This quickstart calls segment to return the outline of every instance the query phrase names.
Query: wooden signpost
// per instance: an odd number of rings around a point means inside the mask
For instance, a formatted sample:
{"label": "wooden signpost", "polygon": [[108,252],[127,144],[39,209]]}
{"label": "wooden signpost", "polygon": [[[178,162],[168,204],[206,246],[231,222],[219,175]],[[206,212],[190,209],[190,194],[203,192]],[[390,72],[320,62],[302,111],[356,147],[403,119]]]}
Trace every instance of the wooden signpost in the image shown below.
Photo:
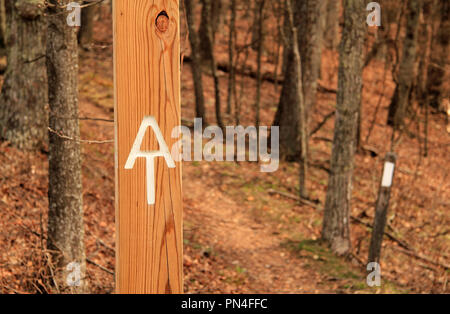
{"label": "wooden signpost", "polygon": [[182,217],[181,164],[174,162],[169,153],[169,149],[177,140],[171,137],[172,130],[181,124],[180,107],[180,71],[179,0],[114,0],[114,55],[115,89],[116,177],[116,293],[154,294],[165,293],[182,293],[183,289]]}
{"label": "wooden signpost", "polygon": [[389,153],[386,155],[383,173],[378,198],[376,205],[374,223],[369,251],[368,263],[372,263],[374,262],[379,263],[381,254],[381,247],[385,229],[390,197],[395,171],[397,156],[393,153]]}

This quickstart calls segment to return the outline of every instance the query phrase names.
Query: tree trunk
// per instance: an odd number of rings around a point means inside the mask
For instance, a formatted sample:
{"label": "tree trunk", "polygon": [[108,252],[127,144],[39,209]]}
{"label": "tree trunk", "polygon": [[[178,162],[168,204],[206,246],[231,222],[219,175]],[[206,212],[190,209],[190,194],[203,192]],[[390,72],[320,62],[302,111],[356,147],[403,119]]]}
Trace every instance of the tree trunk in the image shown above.
{"label": "tree trunk", "polygon": [[219,127],[223,129],[224,128],[223,119],[222,121],[221,103],[220,90],[220,86],[219,77],[217,71],[217,67],[215,57],[213,51],[211,51],[211,57],[212,55],[211,61],[210,61],[212,74],[214,83],[215,99],[215,104],[216,120]]}
{"label": "tree trunk", "polygon": [[[212,13],[212,9],[214,0],[201,0],[202,4],[202,15],[200,23],[200,27],[198,33],[200,37],[200,41],[199,46],[200,48],[201,60],[207,63],[211,62],[212,57],[211,52],[213,50],[214,42],[213,44],[214,36],[214,32],[212,22],[213,24]],[[209,33],[209,29],[212,33],[210,37]]]}
{"label": "tree trunk", "polygon": [[232,108],[233,96],[236,82],[235,79],[235,71],[234,52],[236,48],[236,24],[237,4],[237,0],[231,0],[230,9],[230,13],[229,36],[229,42],[228,47],[230,70],[229,74],[228,87],[227,110],[227,114],[232,114]]}
{"label": "tree trunk", "polygon": [[414,93],[416,99],[419,99],[423,106],[427,101],[427,92],[426,87],[428,80],[427,78],[430,59],[431,46],[433,37],[433,16],[432,12],[436,10],[436,1],[432,1],[434,2],[429,5],[422,7],[422,13],[420,19],[420,24],[418,34],[418,46],[422,48],[417,51],[418,72],[416,76],[416,80],[414,83],[415,88]]}
{"label": "tree trunk", "polygon": [[[302,134],[302,130],[307,134],[306,122],[302,124],[302,120],[306,120],[306,113],[303,93],[302,78],[302,65],[297,65],[297,61],[301,61],[301,55],[297,57],[295,51],[296,47],[300,50],[296,39],[294,44],[293,38],[299,38],[292,33],[298,34],[298,19],[295,18],[295,7],[291,7],[286,4],[285,21],[283,27],[285,35],[285,43],[283,67],[284,73],[284,80],[279,103],[273,126],[280,126],[280,159],[288,161],[296,161],[300,159],[302,155],[302,145],[307,143],[308,136],[305,137],[306,143],[301,142]],[[290,9],[293,16],[293,27],[291,27],[289,19]]]}
{"label": "tree trunk", "polygon": [[212,6],[212,16],[213,22],[212,24],[214,37],[214,39],[216,34],[222,26],[223,24],[223,17],[222,13],[223,7],[223,1],[221,0],[214,0]]}
{"label": "tree trunk", "polygon": [[308,139],[306,123],[306,110],[303,96],[302,77],[302,68],[300,52],[298,40],[298,29],[294,19],[294,11],[291,0],[286,1],[285,28],[289,35],[285,38],[285,47],[288,51],[286,57],[285,77],[279,105],[274,124],[280,126],[280,154],[281,158],[289,161],[294,161],[299,160],[299,191],[300,197],[307,198],[306,180],[307,176],[308,150]]}
{"label": "tree trunk", "polygon": [[403,46],[403,52],[398,75],[398,80],[394,95],[389,108],[388,120],[388,124],[397,129],[402,127],[407,112],[412,84],[414,82],[415,72],[415,66],[419,23],[419,19],[421,7],[421,0],[410,0],[408,3],[408,9],[406,33]]}
{"label": "tree trunk", "polygon": [[317,81],[319,77],[321,65],[321,57],[324,31],[323,18],[325,14],[326,4],[326,0],[305,0],[296,2],[296,8],[297,14],[294,14],[298,20],[296,24],[299,25],[298,30],[298,38],[302,64],[302,76],[304,96],[307,118],[309,112],[315,104],[317,91]]}
{"label": "tree trunk", "polygon": [[260,114],[261,94],[262,76],[261,69],[262,57],[264,46],[264,14],[265,0],[259,0],[258,6],[257,19],[258,36],[257,41],[257,73],[256,92],[255,115],[255,126],[259,131],[260,121]]}
{"label": "tree trunk", "polygon": [[438,15],[440,20],[440,24],[436,36],[433,40],[432,48],[431,61],[428,70],[427,90],[429,97],[429,104],[433,107],[439,110],[446,111],[448,108],[444,108],[442,100],[450,97],[448,87],[446,90],[443,86],[443,82],[448,81],[448,70],[449,58],[448,49],[449,45],[450,23],[450,2],[447,0],[439,0],[439,11]]}
{"label": "tree trunk", "polygon": [[[215,106],[216,120],[219,127],[223,128],[224,126],[222,118],[221,106],[220,87],[219,76],[218,78],[216,59],[215,59],[213,42],[214,44],[214,36],[213,23],[208,19],[205,21],[207,15],[209,18],[212,11],[212,7],[211,0],[203,0],[205,7],[207,11],[203,17],[202,15],[202,24],[200,28],[200,33],[204,32],[204,34],[208,39],[209,44],[208,44],[203,48],[205,49],[209,48],[208,58],[211,72],[213,77],[214,84],[215,98]],[[203,41],[203,39],[200,40]]]}
{"label": "tree trunk", "polygon": [[342,39],[340,45],[340,56],[336,118],[331,161],[331,169],[325,206],[322,235],[323,239],[329,243],[333,251],[340,255],[347,254],[351,249],[349,218],[351,207],[352,178],[354,166],[354,158],[356,142],[356,136],[358,125],[358,115],[361,98],[363,59],[363,50],[365,26],[365,6],[363,0],[344,0],[344,25]]}
{"label": "tree trunk", "polygon": [[[93,5],[92,4],[82,9],[81,14],[81,26],[80,30],[78,34],[78,41],[81,47],[85,49],[90,49],[92,45],[93,29],[95,15],[98,8],[97,4]],[[85,1],[84,4],[88,4],[90,3]]]}
{"label": "tree trunk", "polygon": [[203,61],[210,62],[212,58],[212,53],[215,41],[215,35],[221,23],[220,21],[221,17],[221,8],[222,4],[220,0],[201,0],[202,4],[201,18],[201,22],[199,31],[200,41],[200,51]]}
{"label": "tree trunk", "polygon": [[326,8],[326,23],[324,37],[324,42],[327,48],[333,50],[337,49],[339,45],[339,41],[340,33],[339,35],[340,26],[339,24],[340,16],[341,0],[328,0]]}
{"label": "tree trunk", "polygon": [[[8,22],[7,59],[7,69],[0,99],[0,138],[8,141],[20,149],[32,150],[42,148],[47,140],[47,113],[45,107],[47,103],[45,56],[45,44],[46,22],[42,9],[38,7],[39,2],[30,0],[5,1]],[[43,5],[43,1],[39,4]]]}
{"label": "tree trunk", "polygon": [[[76,28],[67,25],[66,18],[62,8],[50,8],[48,17],[47,58],[47,63],[49,86],[49,105],[53,114],[50,118],[50,128],[55,131],[49,134],[50,143],[49,168],[49,209],[48,230],[49,248],[61,252],[54,256],[58,270],[57,274],[58,284],[65,286],[68,274],[65,269],[69,263],[77,263],[81,266],[81,287],[73,287],[72,292],[84,292],[86,285],[84,278],[86,266],[85,261],[82,192],[80,145],[77,140],[80,134],[78,119],[61,119],[61,117],[78,117],[78,101],[77,97],[78,85],[78,56]],[[62,4],[66,4],[71,0],[64,0]],[[68,140],[60,135],[73,139]],[[56,0],[52,0],[52,4],[56,4]]]}
{"label": "tree trunk", "polygon": [[299,96],[300,95],[297,91],[299,87],[299,79],[301,82],[297,68],[295,65],[295,55],[293,49],[285,46],[287,52],[285,56],[285,65],[284,80],[278,107],[273,124],[280,127],[280,159],[288,161],[298,161],[300,154],[300,147],[299,143],[300,135],[300,124],[299,105],[300,101]]}
{"label": "tree trunk", "polygon": [[5,4],[5,0],[0,0],[0,48],[5,48],[6,46],[6,15]]}
{"label": "tree trunk", "polygon": [[189,38],[191,46],[191,51],[192,61],[191,66],[194,82],[194,88],[196,105],[196,117],[203,119],[203,125],[207,125],[204,96],[203,89],[202,74],[200,56],[200,51],[198,33],[195,27],[194,4],[192,0],[184,0],[186,11],[186,15],[189,32]]}

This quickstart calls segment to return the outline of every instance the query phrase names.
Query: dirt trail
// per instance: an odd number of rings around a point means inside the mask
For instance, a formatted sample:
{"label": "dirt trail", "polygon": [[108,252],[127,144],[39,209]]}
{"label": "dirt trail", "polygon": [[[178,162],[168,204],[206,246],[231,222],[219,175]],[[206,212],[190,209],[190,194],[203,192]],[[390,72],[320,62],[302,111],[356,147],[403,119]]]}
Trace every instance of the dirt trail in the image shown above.
{"label": "dirt trail", "polygon": [[293,256],[285,249],[280,246],[282,240],[271,227],[263,223],[256,221],[248,209],[235,201],[215,187],[213,178],[203,176],[200,181],[198,178],[189,179],[192,169],[188,164],[184,171],[184,191],[186,203],[195,203],[195,206],[185,206],[185,220],[194,221],[196,226],[200,227],[197,232],[209,239],[210,244],[230,266],[238,266],[246,270],[249,279],[250,289],[256,293],[313,293],[318,292],[317,284],[320,280],[320,276],[312,270],[307,270],[303,266],[303,261]]}

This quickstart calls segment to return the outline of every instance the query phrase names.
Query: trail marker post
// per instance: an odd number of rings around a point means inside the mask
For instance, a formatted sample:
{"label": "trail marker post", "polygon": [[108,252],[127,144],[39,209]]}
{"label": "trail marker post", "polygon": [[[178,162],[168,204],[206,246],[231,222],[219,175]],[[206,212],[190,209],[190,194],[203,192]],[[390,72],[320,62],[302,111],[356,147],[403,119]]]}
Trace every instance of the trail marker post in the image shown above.
{"label": "trail marker post", "polygon": [[375,211],[375,215],[370,246],[368,261],[370,263],[380,263],[381,247],[385,229],[392,185],[395,171],[397,156],[393,153],[387,153],[385,160],[383,175],[381,181],[379,193]]}
{"label": "trail marker post", "polygon": [[172,160],[167,150],[178,140],[171,138],[172,130],[181,124],[180,107],[180,51],[179,28],[179,0],[114,0],[114,61],[115,91],[116,227],[116,292],[141,294],[182,293],[183,289],[182,217],[181,164]]}

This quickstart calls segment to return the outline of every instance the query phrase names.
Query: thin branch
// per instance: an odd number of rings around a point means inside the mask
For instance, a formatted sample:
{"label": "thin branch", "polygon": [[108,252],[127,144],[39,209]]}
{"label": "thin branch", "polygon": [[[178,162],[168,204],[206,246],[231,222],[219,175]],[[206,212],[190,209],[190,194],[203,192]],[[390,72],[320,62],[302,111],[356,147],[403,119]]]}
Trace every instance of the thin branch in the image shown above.
{"label": "thin branch", "polygon": [[60,138],[76,142],[83,144],[107,144],[114,143],[114,140],[84,140],[76,138],[73,138],[65,135],[60,132],[56,131],[49,127],[48,128],[49,132],[50,132],[60,137]]}
{"label": "thin branch", "polygon": [[309,137],[311,137],[319,131],[328,121],[330,119],[336,114],[336,111],[333,111],[326,115],[322,121],[318,125],[314,130],[310,132]]}
{"label": "thin branch", "polygon": [[[408,250],[412,250],[410,246],[403,241],[399,239],[392,234],[387,231],[385,231],[384,234],[391,240],[397,243],[402,247]],[[350,218],[355,222],[359,224],[363,225],[369,228],[373,229],[373,225],[369,223],[365,222],[358,218],[357,217],[351,216]]]}
{"label": "thin branch", "polygon": [[[71,3],[64,5],[57,4],[53,4],[46,0],[43,6],[39,5],[42,7],[47,8],[53,8],[66,9]],[[90,2],[79,6],[80,9],[87,8],[87,7],[97,5],[105,1],[106,0],[84,0],[84,2]],[[60,12],[51,14],[46,13],[42,16],[48,17],[49,16],[54,16],[67,14],[72,13],[69,11],[64,11]],[[77,0],[79,1],[74,1],[77,2],[81,2],[81,0]]]}
{"label": "thin branch", "polygon": [[319,211],[322,211],[323,209],[320,205],[316,204],[313,202],[304,198],[299,198],[301,197],[292,194],[276,190],[270,189],[267,192],[270,194],[277,194],[282,196],[299,202],[305,205],[310,206],[314,208]]}
{"label": "thin branch", "polygon": [[91,264],[97,267],[107,273],[114,276],[115,274],[115,272],[101,265],[100,265],[89,259],[86,259],[86,262]]}
{"label": "thin branch", "polygon": [[71,120],[88,121],[95,121],[112,123],[116,122],[112,119],[97,118],[85,117],[68,117],[52,115],[52,117],[54,117],[63,120]]}
{"label": "thin branch", "polygon": [[444,268],[446,270],[450,269],[450,265],[447,264],[434,261],[431,259],[418,253],[411,249],[410,250],[393,247],[393,249],[399,252],[403,253],[407,255],[424,261],[436,266]]}

